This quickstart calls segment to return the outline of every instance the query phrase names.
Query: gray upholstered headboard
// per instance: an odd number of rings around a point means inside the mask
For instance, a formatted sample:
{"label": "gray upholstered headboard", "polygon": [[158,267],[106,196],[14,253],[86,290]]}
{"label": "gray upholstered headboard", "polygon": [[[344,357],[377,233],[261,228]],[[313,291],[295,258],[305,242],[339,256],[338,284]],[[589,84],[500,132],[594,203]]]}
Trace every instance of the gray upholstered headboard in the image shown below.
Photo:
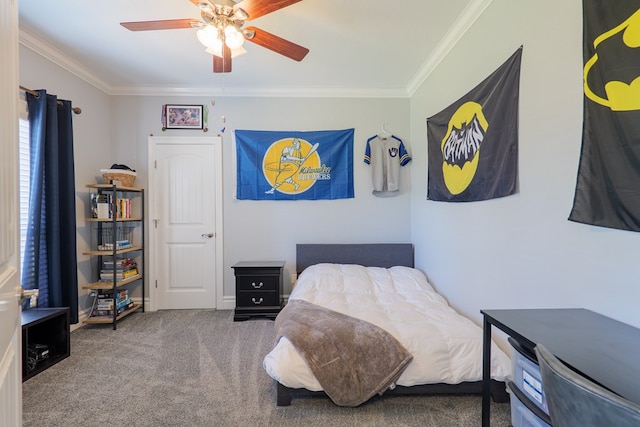
{"label": "gray upholstered headboard", "polygon": [[384,243],[380,244],[296,244],[296,272],[299,274],[308,266],[319,263],[359,264],[359,265],[388,268],[394,266],[401,266],[414,267],[414,249],[412,244],[404,243]]}

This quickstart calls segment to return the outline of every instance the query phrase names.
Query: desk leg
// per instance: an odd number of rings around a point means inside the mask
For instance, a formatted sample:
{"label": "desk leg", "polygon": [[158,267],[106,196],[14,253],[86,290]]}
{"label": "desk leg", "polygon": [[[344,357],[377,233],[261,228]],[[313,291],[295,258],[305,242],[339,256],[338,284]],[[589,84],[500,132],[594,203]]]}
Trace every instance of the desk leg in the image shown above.
{"label": "desk leg", "polygon": [[484,315],[483,320],[483,374],[482,397],[482,427],[490,427],[490,400],[491,396],[490,392],[491,384],[491,324]]}

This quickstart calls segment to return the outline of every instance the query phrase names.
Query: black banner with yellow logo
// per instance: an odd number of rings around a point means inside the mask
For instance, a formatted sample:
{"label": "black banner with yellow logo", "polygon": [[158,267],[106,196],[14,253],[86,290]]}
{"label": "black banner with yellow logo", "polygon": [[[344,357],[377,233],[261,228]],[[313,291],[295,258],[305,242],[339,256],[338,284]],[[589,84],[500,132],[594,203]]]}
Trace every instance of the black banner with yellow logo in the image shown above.
{"label": "black banner with yellow logo", "polygon": [[516,191],[518,151],[518,109],[520,70],[522,47],[520,47],[504,64],[477,86],[456,102],[441,112],[427,119],[428,153],[428,190],[427,199],[437,201],[460,202],[479,201],[511,195]]}
{"label": "black banner with yellow logo", "polygon": [[608,0],[583,0],[583,58],[584,110],[582,144],[574,201],[569,220],[592,225],[640,232],[640,3],[636,1]]}

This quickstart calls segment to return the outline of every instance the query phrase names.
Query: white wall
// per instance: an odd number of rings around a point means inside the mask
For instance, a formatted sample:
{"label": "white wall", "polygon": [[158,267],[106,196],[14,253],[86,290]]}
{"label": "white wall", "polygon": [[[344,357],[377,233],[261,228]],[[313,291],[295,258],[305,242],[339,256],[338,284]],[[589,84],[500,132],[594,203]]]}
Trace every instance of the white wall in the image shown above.
{"label": "white wall", "polygon": [[[370,168],[363,162],[366,139],[382,130],[383,123],[387,123],[387,129],[405,140],[410,151],[413,147],[409,135],[409,99],[279,98],[217,98],[215,106],[211,105],[211,97],[157,97],[115,96],[113,100],[114,147],[118,163],[125,163],[138,171],[141,185],[146,183],[147,135],[203,135],[216,134],[226,125],[223,136],[224,224],[224,295],[226,299],[235,297],[235,280],[230,266],[241,260],[285,260],[284,294],[290,293],[291,276],[295,271],[295,243],[405,242],[409,241],[410,201],[410,166],[403,168],[401,195],[391,198],[378,198],[372,195]],[[355,198],[329,201],[258,201],[234,200],[236,178],[234,129],[272,130],[326,130],[355,128],[354,153],[354,184]],[[209,133],[191,130],[162,130],[160,121],[162,105],[167,103],[188,104],[205,104],[209,106]],[[227,123],[222,123],[222,115]]]}
{"label": "white wall", "polygon": [[[363,163],[366,138],[381,131],[383,124],[404,141],[411,152],[412,144],[409,136],[409,99],[343,98],[217,98],[215,106],[211,105],[211,97],[141,96],[108,96],[80,78],[21,45],[20,50],[20,83],[32,89],[44,88],[82,108],[82,114],[74,117],[78,236],[79,288],[91,281],[92,272],[89,257],[81,255],[91,244],[89,230],[83,220],[88,213],[86,183],[101,182],[99,170],[108,167],[113,163],[124,163],[137,171],[136,186],[147,187],[147,143],[149,135],[215,135],[225,126],[223,151],[224,193],[224,296],[226,300],[235,298],[235,284],[232,265],[241,260],[285,260],[284,294],[288,294],[291,286],[291,276],[295,271],[295,243],[354,242],[405,242],[410,240],[410,166],[403,168],[401,195],[391,198],[378,198],[372,195],[370,167]],[[234,129],[279,130],[326,130],[355,128],[354,155],[354,182],[355,198],[331,201],[235,201],[235,148],[233,134]],[[205,104],[209,106],[209,132],[186,130],[161,131],[161,106],[168,103],[187,104]],[[82,310],[86,291],[80,290]]]}
{"label": "white wall", "polygon": [[[583,307],[640,327],[640,312],[636,309],[640,291],[635,275],[640,243],[637,233],[596,227],[574,223],[567,220],[572,205],[581,143],[582,109],[582,9],[580,0],[526,2],[509,0],[494,0],[469,31],[416,92],[411,101],[411,138],[414,148],[414,163],[412,167],[411,234],[416,247],[417,266],[428,273],[435,286],[460,311],[477,320],[481,318],[480,309],[488,308]],[[520,45],[524,45],[521,77],[519,135],[519,193],[513,196],[484,202],[464,203],[445,203],[426,200],[427,172],[425,119],[445,108],[475,86],[506,60]]]}
{"label": "white wall", "polygon": [[[224,298],[229,301],[235,297],[235,282],[231,265],[241,260],[285,260],[284,294],[288,294],[291,287],[291,276],[295,271],[295,243],[352,242],[409,242],[410,166],[403,169],[401,195],[391,198],[376,198],[371,193],[370,169],[363,161],[366,138],[380,131],[385,122],[389,131],[404,139],[410,151],[409,126],[409,99],[345,98],[216,98],[215,106],[211,105],[211,97],[141,96],[109,96],[24,46],[20,46],[20,83],[32,89],[44,88],[82,108],[82,114],[74,117],[78,238],[79,287],[91,281],[92,272],[89,257],[81,255],[90,245],[90,227],[85,226],[84,219],[88,212],[86,184],[100,182],[100,169],[108,168],[113,163],[124,163],[137,171],[136,186],[147,187],[147,139],[149,135],[216,135],[225,125],[223,153],[224,167]],[[311,130],[342,129],[355,127],[354,156],[354,182],[355,198],[330,201],[263,202],[235,200],[235,148],[233,134],[234,129],[279,130]],[[209,106],[209,132],[186,130],[171,130],[163,132],[160,120],[162,104],[204,104]],[[81,309],[86,292],[80,289]]]}

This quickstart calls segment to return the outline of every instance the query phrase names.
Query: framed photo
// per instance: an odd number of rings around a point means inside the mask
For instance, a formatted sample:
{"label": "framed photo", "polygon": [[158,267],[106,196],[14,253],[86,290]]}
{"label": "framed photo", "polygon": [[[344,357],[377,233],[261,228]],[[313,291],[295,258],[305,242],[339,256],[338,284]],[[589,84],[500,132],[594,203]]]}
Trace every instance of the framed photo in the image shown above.
{"label": "framed photo", "polygon": [[166,105],[166,129],[203,129],[203,105]]}

